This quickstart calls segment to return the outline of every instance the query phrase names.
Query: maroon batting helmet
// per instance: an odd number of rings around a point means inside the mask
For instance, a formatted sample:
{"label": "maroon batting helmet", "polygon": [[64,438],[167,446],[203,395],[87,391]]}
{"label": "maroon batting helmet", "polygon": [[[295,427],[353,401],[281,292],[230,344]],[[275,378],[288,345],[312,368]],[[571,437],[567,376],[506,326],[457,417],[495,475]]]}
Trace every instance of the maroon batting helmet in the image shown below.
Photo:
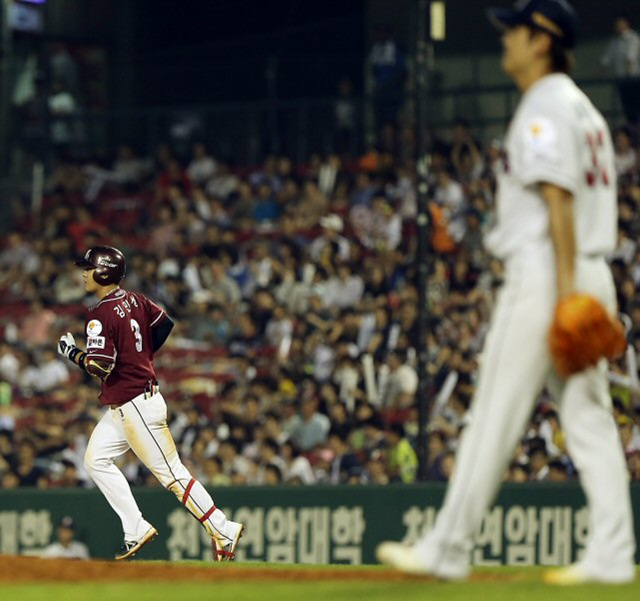
{"label": "maroon batting helmet", "polygon": [[121,251],[113,247],[107,246],[97,246],[88,250],[85,254],[83,258],[75,261],[76,265],[85,269],[96,269],[93,273],[93,278],[98,284],[103,285],[117,284],[124,278],[126,270],[126,263],[125,258]]}

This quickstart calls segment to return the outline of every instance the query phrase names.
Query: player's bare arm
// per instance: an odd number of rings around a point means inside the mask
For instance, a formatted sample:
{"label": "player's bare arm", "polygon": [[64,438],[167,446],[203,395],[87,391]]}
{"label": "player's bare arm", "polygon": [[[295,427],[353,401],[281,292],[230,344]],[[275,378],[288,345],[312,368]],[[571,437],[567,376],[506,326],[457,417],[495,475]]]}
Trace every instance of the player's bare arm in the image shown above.
{"label": "player's bare arm", "polygon": [[568,191],[556,185],[542,182],[539,186],[540,192],[548,207],[549,213],[549,230],[554,250],[555,259],[557,294],[558,300],[574,292],[575,280],[575,263],[576,247],[574,225],[573,202],[573,195]]}

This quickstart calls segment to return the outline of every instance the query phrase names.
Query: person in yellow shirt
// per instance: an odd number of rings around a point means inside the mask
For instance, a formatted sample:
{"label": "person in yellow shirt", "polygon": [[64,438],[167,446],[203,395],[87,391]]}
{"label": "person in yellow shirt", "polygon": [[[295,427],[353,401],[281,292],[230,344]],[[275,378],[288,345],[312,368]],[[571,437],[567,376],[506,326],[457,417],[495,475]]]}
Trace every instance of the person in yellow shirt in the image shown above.
{"label": "person in yellow shirt", "polygon": [[418,468],[418,460],[417,455],[411,444],[405,435],[404,425],[398,423],[390,425],[387,429],[385,433],[388,445],[387,460],[387,467],[389,476],[392,481],[400,481],[406,484],[415,482]]}

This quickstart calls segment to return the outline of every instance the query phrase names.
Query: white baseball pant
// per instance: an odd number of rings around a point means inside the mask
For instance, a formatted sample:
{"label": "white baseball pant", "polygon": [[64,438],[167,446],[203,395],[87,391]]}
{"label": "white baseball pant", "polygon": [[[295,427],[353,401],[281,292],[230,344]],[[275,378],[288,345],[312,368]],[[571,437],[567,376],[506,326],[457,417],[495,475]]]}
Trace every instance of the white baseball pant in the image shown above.
{"label": "white baseball pant", "polygon": [[[627,469],[619,435],[611,413],[611,403],[606,376],[606,362],[563,381],[553,374],[547,343],[547,336],[554,308],[556,293],[552,249],[546,251],[524,252],[507,262],[505,284],[499,295],[481,361],[479,381],[471,409],[471,422],[462,434],[453,475],[433,529],[416,543],[415,548],[427,569],[445,578],[464,578],[468,572],[473,538],[497,492],[505,470],[532,414],[537,397],[546,383],[559,402],[561,421],[570,454],[579,472],[580,481],[585,491],[590,511],[590,536],[581,562],[590,575],[626,578],[633,574],[635,548]],[[576,267],[576,289],[597,296],[610,311],[616,307],[615,289],[610,271],[603,259],[579,258]]]}
{"label": "white baseball pant", "polygon": [[167,406],[161,393],[157,392],[151,396],[141,394],[120,407],[108,409],[95,428],[89,441],[85,456],[85,466],[88,472],[121,520],[126,541],[136,541],[149,529],[149,523],[144,519],[125,477],[114,463],[114,459],[131,449],[148,469],[155,475],[163,486],[172,491],[195,518],[199,520],[212,538],[216,538],[224,544],[231,542],[236,534],[237,524],[228,520],[223,511],[216,507],[213,500],[201,483],[196,481],[181,461],[167,423]]}

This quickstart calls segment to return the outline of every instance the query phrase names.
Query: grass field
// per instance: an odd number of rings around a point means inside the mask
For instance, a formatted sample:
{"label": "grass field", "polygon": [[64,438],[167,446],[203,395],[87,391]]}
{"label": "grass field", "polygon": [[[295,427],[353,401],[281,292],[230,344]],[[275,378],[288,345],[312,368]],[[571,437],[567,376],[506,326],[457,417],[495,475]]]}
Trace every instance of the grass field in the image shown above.
{"label": "grass field", "polygon": [[[216,581],[214,573],[211,582],[118,582],[118,564],[113,564],[113,582],[41,582],[13,584],[0,583],[2,598],[23,601],[94,601],[117,600],[134,601],[189,600],[258,601],[262,600],[293,601],[403,601],[432,600],[455,601],[481,600],[496,601],[638,601],[640,597],[640,578],[635,584],[620,586],[591,585],[567,588],[556,588],[543,585],[540,580],[544,568],[492,568],[476,569],[470,583],[444,583],[425,580],[384,580],[381,568],[374,567],[354,568],[343,566],[330,567],[269,565],[255,563],[219,566],[203,563],[192,563],[193,567],[220,570],[220,581]],[[264,578],[265,568],[272,573]],[[157,567],[159,562],[147,562]],[[282,580],[278,579],[277,573],[282,573]],[[314,575],[321,574],[321,580]]]}

